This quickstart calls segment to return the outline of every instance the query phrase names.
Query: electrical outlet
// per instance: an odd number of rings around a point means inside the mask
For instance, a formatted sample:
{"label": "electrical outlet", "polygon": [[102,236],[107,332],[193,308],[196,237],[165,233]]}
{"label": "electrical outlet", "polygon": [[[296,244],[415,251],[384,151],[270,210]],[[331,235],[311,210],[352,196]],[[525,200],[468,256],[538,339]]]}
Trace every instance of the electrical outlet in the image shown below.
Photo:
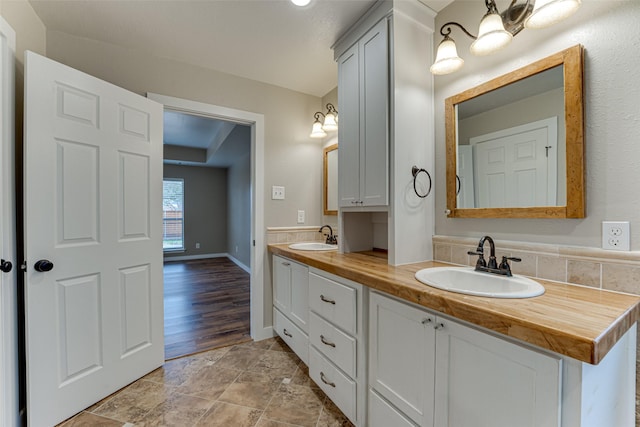
{"label": "electrical outlet", "polygon": [[300,224],[304,224],[305,220],[305,211],[303,210],[298,210],[297,213],[297,223]]}
{"label": "electrical outlet", "polygon": [[195,244],[195,248],[198,249],[200,248],[200,243],[198,242],[196,243]]}
{"label": "electrical outlet", "polygon": [[272,200],[284,200],[285,198],[285,187],[283,186],[272,186]]}
{"label": "electrical outlet", "polygon": [[610,250],[629,251],[630,249],[630,223],[627,221],[602,221],[602,248]]}

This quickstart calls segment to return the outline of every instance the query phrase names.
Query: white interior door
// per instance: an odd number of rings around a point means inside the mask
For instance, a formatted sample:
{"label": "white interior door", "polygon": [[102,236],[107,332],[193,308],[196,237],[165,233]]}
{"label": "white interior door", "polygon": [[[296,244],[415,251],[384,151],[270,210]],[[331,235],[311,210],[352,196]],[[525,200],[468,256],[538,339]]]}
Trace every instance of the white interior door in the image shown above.
{"label": "white interior door", "polygon": [[17,272],[16,264],[15,203],[14,174],[14,119],[14,81],[15,31],[0,16],[0,161],[0,256],[2,264],[0,268],[0,426],[19,426],[18,377],[17,290],[16,286]]}
{"label": "white interior door", "polygon": [[470,138],[474,153],[474,165],[476,176],[476,197],[477,207],[510,207],[553,206],[557,205],[557,118],[554,117],[480,136]]}
{"label": "white interior door", "polygon": [[162,105],[28,51],[25,57],[25,204],[24,209],[26,274],[25,278],[27,367],[27,417],[30,426],[51,426],[69,417],[159,366],[163,363],[162,188]]}
{"label": "white interior door", "polygon": [[458,171],[456,183],[457,187],[457,208],[475,208],[474,180],[473,159],[473,150],[471,145],[459,145],[457,148],[458,157],[457,166]]}

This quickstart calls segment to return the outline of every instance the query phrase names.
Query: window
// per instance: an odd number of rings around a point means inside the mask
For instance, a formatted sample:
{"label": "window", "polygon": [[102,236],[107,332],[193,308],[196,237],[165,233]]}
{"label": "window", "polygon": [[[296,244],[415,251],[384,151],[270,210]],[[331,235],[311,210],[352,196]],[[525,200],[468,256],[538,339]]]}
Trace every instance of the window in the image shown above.
{"label": "window", "polygon": [[180,179],[163,179],[163,249],[167,251],[184,249],[184,180]]}

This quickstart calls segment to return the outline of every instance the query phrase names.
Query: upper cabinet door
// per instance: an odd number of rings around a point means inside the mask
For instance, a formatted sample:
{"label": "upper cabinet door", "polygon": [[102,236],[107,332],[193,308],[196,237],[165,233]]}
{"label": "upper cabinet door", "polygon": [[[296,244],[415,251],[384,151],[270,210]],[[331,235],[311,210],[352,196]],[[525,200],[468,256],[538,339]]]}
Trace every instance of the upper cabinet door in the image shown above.
{"label": "upper cabinet door", "polygon": [[389,88],[388,20],[384,19],[379,22],[338,59],[339,82],[338,91],[340,117],[339,138],[339,191],[340,207],[383,206],[388,205],[389,172]]}
{"label": "upper cabinet door", "polygon": [[361,119],[360,127],[361,131],[360,160],[360,195],[363,206],[388,206],[389,170],[389,131],[388,127],[389,119],[389,65],[387,20],[384,19],[371,29],[360,42],[360,59],[361,81],[360,103]]}
{"label": "upper cabinet door", "polygon": [[355,44],[338,59],[338,71],[339,81],[338,86],[339,112],[340,116],[338,161],[339,203],[339,207],[355,207],[360,198],[359,191],[360,174],[359,170],[360,156],[360,116],[359,53],[358,44]]}

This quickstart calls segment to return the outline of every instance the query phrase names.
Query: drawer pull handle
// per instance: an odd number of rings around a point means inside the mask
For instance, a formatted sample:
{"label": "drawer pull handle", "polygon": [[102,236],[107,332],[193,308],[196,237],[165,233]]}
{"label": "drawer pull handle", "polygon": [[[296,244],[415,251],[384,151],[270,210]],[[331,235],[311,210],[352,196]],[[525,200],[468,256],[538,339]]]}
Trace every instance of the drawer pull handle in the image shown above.
{"label": "drawer pull handle", "polygon": [[328,299],[323,295],[321,293],[320,298],[323,302],[328,303],[335,305],[336,304],[335,300]]}
{"label": "drawer pull handle", "polygon": [[294,336],[285,329],[287,328],[283,329],[283,331],[284,335],[285,335],[291,338]]}
{"label": "drawer pull handle", "polygon": [[428,324],[432,322],[432,319],[430,318],[427,318],[423,319],[421,323],[424,325]]}
{"label": "drawer pull handle", "polygon": [[323,344],[334,348],[336,347],[336,344],[332,342],[326,340],[324,336],[322,335],[320,335],[320,339]]}
{"label": "drawer pull handle", "polygon": [[325,379],[325,374],[322,372],[320,372],[320,377],[323,383],[324,383],[330,386],[335,388],[336,386],[334,382],[327,381],[326,377]]}
{"label": "drawer pull handle", "polygon": [[440,330],[444,328],[444,324],[443,323],[439,323],[434,326],[435,331],[436,330]]}
{"label": "drawer pull handle", "polygon": [[288,262],[282,262],[282,265],[286,266],[290,266],[291,264]]}

